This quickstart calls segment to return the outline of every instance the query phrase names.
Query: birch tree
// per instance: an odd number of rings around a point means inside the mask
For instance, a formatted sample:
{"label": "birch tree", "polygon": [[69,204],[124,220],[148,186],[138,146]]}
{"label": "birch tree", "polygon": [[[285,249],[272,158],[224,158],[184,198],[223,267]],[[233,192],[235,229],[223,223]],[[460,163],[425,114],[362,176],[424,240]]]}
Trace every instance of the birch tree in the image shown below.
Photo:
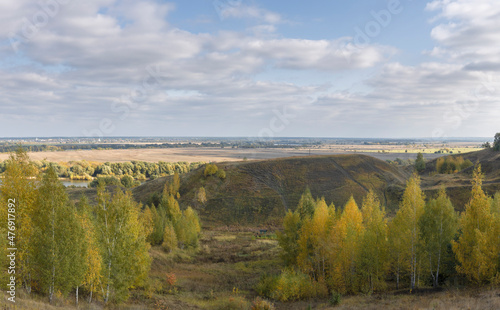
{"label": "birch tree", "polygon": [[400,237],[402,242],[407,247],[403,253],[408,256],[407,262],[408,262],[407,266],[410,276],[410,289],[415,289],[416,285],[418,266],[417,267],[419,252],[419,239],[420,233],[419,220],[423,213],[425,204],[424,195],[420,187],[420,177],[415,173],[407,182],[406,187],[400,207],[396,215],[398,225],[401,233]]}
{"label": "birch tree", "polygon": [[[32,223],[35,206],[35,202],[37,194],[36,189],[38,170],[36,166],[30,159],[27,153],[21,147],[15,153],[10,154],[9,158],[5,161],[6,169],[3,176],[1,188],[1,200],[5,206],[12,200],[15,206],[15,218],[16,222],[15,239],[15,244],[18,250],[16,254],[17,278],[21,279],[23,285],[28,293],[31,293],[31,287],[33,268],[32,262],[33,248],[33,223]],[[1,213],[2,228],[6,227],[7,212],[7,208],[1,208]],[[2,230],[2,238],[7,239],[7,230]]]}
{"label": "birch tree", "polygon": [[128,299],[128,293],[130,288],[136,285],[142,285],[146,279],[149,271],[151,261],[148,253],[149,245],[146,241],[146,235],[144,231],[144,227],[140,220],[140,205],[134,202],[130,192],[124,193],[118,188],[111,199],[109,192],[105,190],[102,183],[98,189],[98,204],[96,208],[96,225],[99,243],[102,249],[103,265],[103,284],[102,291],[105,303],[107,303],[111,297],[118,302]]}
{"label": "birch tree", "polygon": [[38,192],[37,205],[34,215],[34,262],[36,279],[44,292],[48,294],[49,302],[52,302],[55,291],[61,291],[64,295],[74,288],[77,288],[82,280],[85,270],[84,259],[85,245],[83,237],[84,233],[83,229],[77,218],[75,207],[68,205],[68,198],[64,186],[58,179],[54,168],[50,167],[44,175]]}
{"label": "birch tree", "polygon": [[428,257],[429,270],[433,281],[433,286],[437,287],[442,262],[447,259],[447,249],[457,232],[457,216],[453,206],[447,195],[444,187],[442,187],[439,192],[437,199],[432,199],[425,205],[423,214],[419,222],[422,245]]}
{"label": "birch tree", "polygon": [[498,260],[499,253],[498,248],[498,238],[495,234],[494,216],[491,212],[491,202],[482,189],[483,175],[479,164],[473,172],[472,189],[471,198],[460,218],[459,225],[461,233],[457,241],[452,243],[452,247],[459,265],[456,268],[458,272],[464,275],[471,281],[475,283],[480,284],[493,279],[497,272]]}
{"label": "birch tree", "polygon": [[365,230],[361,243],[361,248],[359,269],[362,277],[362,282],[369,284],[369,291],[381,290],[386,287],[384,278],[388,267],[387,236],[387,221],[384,208],[380,208],[380,203],[374,192],[371,189],[364,199],[362,206],[363,223]]}

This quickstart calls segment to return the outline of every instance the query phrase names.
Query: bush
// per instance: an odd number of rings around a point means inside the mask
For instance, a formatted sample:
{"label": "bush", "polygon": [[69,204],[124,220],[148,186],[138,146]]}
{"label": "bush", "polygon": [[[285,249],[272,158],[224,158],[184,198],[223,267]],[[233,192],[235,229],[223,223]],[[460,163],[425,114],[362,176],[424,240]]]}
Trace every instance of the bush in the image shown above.
{"label": "bush", "polygon": [[218,167],[214,164],[207,164],[204,171],[204,176],[207,177],[216,174],[218,170]]}
{"label": "bush", "polygon": [[251,308],[251,310],[275,310],[275,306],[270,302],[265,300],[258,297],[253,301]]}
{"label": "bush", "polygon": [[333,291],[331,294],[330,300],[330,304],[334,306],[339,305],[340,305],[342,296],[340,293]]}
{"label": "bush", "polygon": [[456,157],[450,156],[446,156],[448,157],[442,157],[437,159],[436,164],[436,170],[438,173],[445,174],[450,174],[458,172],[469,167],[473,166],[473,163],[468,159],[464,160],[462,156]]}
{"label": "bush", "polygon": [[91,182],[89,183],[89,187],[95,188],[96,187],[99,185],[99,182],[104,182],[105,186],[115,185],[116,186],[120,186],[121,188],[122,184],[121,181],[117,177],[111,176],[107,176],[103,177],[99,177],[95,179]]}
{"label": "bush", "polygon": [[134,186],[134,178],[129,175],[123,175],[120,180],[122,185],[126,188],[130,188]]}
{"label": "bush", "polygon": [[255,288],[256,292],[261,296],[270,297],[268,298],[272,297],[272,295],[273,291],[277,284],[278,278],[278,276],[274,276],[268,275],[263,274],[261,277],[259,282]]}
{"label": "bush", "polygon": [[224,170],[220,169],[219,169],[216,175],[222,180],[224,180],[226,178],[226,174]]}
{"label": "bush", "polygon": [[261,278],[261,282],[256,287],[257,292],[267,297],[284,302],[307,299],[315,297],[326,297],[328,293],[327,287],[324,282],[318,282],[311,279],[309,275],[303,273],[292,269],[287,269],[282,271],[281,275],[274,277],[265,277]]}

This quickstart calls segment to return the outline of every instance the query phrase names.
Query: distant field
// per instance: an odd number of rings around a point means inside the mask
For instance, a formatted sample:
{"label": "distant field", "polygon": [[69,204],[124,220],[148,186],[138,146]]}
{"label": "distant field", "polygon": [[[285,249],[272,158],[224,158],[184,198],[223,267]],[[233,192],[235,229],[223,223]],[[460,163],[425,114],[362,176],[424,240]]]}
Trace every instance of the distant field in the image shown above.
{"label": "distant field", "polygon": [[[455,154],[480,150],[479,144],[450,143],[446,145],[413,145],[409,146],[401,145],[324,145],[319,147],[298,149],[286,148],[281,149],[275,148],[248,149],[228,148],[191,148],[145,149],[92,150],[33,152],[28,155],[34,160],[41,160],[45,159],[55,162],[64,162],[82,160],[101,162],[124,162],[134,160],[152,162],[164,161],[169,162],[177,162],[181,161],[192,162],[204,161],[209,162],[213,161],[217,162],[268,159],[296,156],[341,154],[366,154],[383,160],[387,160],[415,158],[418,152],[423,152],[428,160],[444,155],[433,153],[442,149],[447,149]],[[0,153],[0,160],[4,160],[9,157],[7,153]]]}

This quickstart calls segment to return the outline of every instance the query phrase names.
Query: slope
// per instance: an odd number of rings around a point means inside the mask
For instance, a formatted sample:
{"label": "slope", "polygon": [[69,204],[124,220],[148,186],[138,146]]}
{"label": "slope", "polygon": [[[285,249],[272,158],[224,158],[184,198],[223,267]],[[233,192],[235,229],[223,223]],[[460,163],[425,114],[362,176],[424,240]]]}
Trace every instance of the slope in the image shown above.
{"label": "slope", "polygon": [[[389,210],[395,209],[409,173],[403,172],[388,163],[366,155],[335,155],[326,156],[295,157],[251,162],[221,163],[217,166],[226,172],[226,179],[221,179],[216,176],[204,177],[204,166],[181,177],[180,202],[183,206],[191,205],[197,209],[205,224],[251,224],[270,223],[274,219],[281,218],[287,210],[295,208],[304,190],[309,187],[314,197],[324,197],[328,203],[333,202],[337,207],[342,206],[352,194],[359,203],[370,188],[379,195],[382,202],[387,205]],[[144,184],[133,189],[133,193],[137,200],[147,203],[155,193],[161,193],[164,185],[172,177],[164,177]],[[200,187],[204,187],[207,195],[207,202],[203,204],[196,200],[196,194]]]}
{"label": "slope", "polygon": [[[463,211],[466,204],[470,197],[472,172],[475,167],[470,167],[454,174],[436,174],[436,166],[437,158],[426,163],[426,170],[421,174],[422,180],[422,188],[428,197],[436,196],[439,189],[442,186],[446,187],[449,196],[457,210]],[[500,190],[500,152],[493,151],[492,149],[485,149],[480,151],[461,154],[449,155],[455,157],[461,156],[464,160],[468,159],[475,164],[480,164],[485,177],[483,183],[483,188],[488,195],[492,195]]]}

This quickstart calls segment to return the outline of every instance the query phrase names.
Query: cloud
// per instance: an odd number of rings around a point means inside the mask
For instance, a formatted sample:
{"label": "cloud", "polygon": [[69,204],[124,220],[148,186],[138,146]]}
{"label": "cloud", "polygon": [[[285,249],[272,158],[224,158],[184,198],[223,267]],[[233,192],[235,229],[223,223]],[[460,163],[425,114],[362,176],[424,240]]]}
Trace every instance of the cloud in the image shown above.
{"label": "cloud", "polygon": [[435,51],[434,55],[439,55],[453,59],[470,62],[480,59],[489,61],[500,62],[500,47],[498,43],[500,40],[500,33],[497,31],[500,27],[500,8],[498,1],[492,0],[437,0],[429,3],[426,8],[430,11],[438,11],[438,20],[445,20],[433,28],[430,36],[440,45],[439,49]]}
{"label": "cloud", "polygon": [[231,18],[240,19],[251,19],[268,24],[277,24],[283,22],[281,15],[255,6],[248,5],[240,0],[226,0],[224,1],[218,0],[214,2],[215,7],[218,12],[221,19]]}
{"label": "cloud", "polygon": [[[221,11],[225,18],[249,19],[256,22],[255,26],[241,30],[196,32],[176,27],[170,21],[176,7],[172,4],[154,1],[106,0],[73,1],[63,7],[30,40],[19,45],[19,53],[15,54],[8,41],[10,31],[19,31],[24,18],[31,18],[41,9],[31,0],[0,3],[0,12],[0,56],[9,59],[9,64],[0,64],[0,107],[2,111],[0,129],[4,135],[82,135],[84,130],[97,128],[104,117],[113,121],[115,135],[257,135],[274,116],[273,111],[285,107],[299,116],[280,135],[319,135],[336,136],[405,134],[413,136],[416,127],[434,128],[436,123],[446,123],[444,116],[447,110],[457,114],[469,102],[480,100],[480,105],[467,119],[468,123],[490,111],[481,123],[493,127],[492,119],[499,90],[497,45],[491,43],[497,36],[494,30],[480,28],[496,26],[494,8],[470,6],[471,1],[434,1],[427,6],[429,10],[438,11],[440,21],[431,34],[439,45],[430,53],[432,61],[411,66],[388,62],[399,51],[394,47],[372,43],[359,48],[351,37],[321,39],[291,38],[279,32],[278,25],[285,22],[281,15],[237,1],[228,1]],[[277,70],[284,75],[297,76],[307,81],[309,76],[326,76],[326,80],[299,84],[288,78],[272,79]],[[359,88],[334,86],[334,80],[344,76],[355,76]],[[463,126],[456,129],[452,123],[448,132],[460,134],[467,126],[463,117]],[[477,19],[469,10],[483,16]]]}

